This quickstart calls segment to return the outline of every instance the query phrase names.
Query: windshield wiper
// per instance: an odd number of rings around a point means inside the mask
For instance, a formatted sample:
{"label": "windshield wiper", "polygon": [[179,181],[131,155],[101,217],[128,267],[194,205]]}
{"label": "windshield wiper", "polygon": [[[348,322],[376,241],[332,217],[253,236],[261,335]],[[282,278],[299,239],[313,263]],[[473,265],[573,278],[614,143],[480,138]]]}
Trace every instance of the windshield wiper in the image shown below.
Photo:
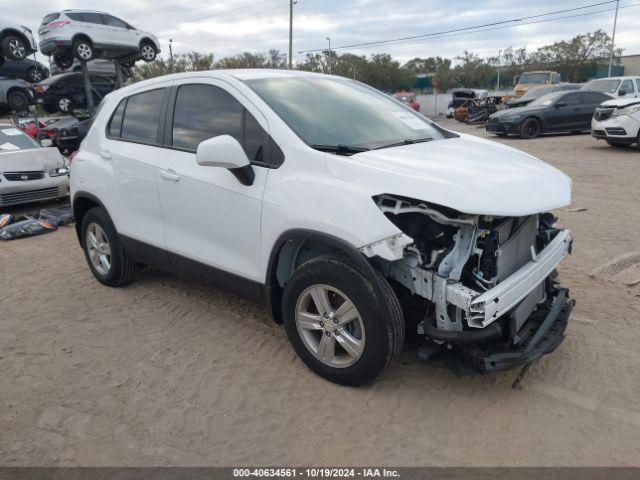
{"label": "windshield wiper", "polygon": [[431,137],[422,137],[424,138],[410,139],[405,139],[401,141],[388,144],[375,148],[376,150],[398,146],[409,145],[419,143],[427,142],[433,140],[433,138]]}
{"label": "windshield wiper", "polygon": [[311,145],[311,148],[321,151],[334,153],[340,155],[350,155],[367,151],[371,149],[364,147],[358,147],[339,144],[337,145],[316,145]]}

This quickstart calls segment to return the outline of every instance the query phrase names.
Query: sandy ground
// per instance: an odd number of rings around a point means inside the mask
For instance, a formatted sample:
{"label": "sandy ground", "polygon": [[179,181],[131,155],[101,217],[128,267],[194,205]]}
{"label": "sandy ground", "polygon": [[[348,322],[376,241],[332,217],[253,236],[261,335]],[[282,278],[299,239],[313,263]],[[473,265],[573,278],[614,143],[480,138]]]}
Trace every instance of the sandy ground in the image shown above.
{"label": "sandy ground", "polygon": [[[293,353],[281,328],[271,324],[265,308],[209,287],[156,271],[143,271],[138,282],[124,289],[107,289],[93,280],[70,226],[49,235],[0,243],[0,464],[25,465],[361,465],[640,465],[640,349],[640,286],[624,285],[639,277],[631,260],[605,268],[599,277],[589,273],[619,256],[640,251],[640,151],[614,149],[585,135],[568,135],[525,141],[517,139],[499,140],[543,158],[574,177],[574,206],[586,211],[559,210],[560,223],[575,232],[574,254],[562,265],[561,276],[578,302],[564,343],[557,351],[533,365],[520,390],[510,389],[516,371],[461,379],[440,367],[416,363],[410,351],[373,386],[356,389],[336,386],[313,375]],[[457,125],[457,129],[487,136],[482,129]]]}

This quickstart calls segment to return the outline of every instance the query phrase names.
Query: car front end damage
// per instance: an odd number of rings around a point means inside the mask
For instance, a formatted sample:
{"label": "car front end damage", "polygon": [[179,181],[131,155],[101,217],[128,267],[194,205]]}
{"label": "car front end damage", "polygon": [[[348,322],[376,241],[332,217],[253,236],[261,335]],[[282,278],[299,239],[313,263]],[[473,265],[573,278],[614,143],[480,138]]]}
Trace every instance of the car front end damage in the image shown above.
{"label": "car front end damage", "polygon": [[552,213],[543,213],[517,217],[503,217],[463,214],[450,209],[403,197],[382,195],[374,197],[377,207],[404,233],[364,247],[360,250],[373,261],[394,286],[402,303],[408,325],[415,325],[415,332],[426,341],[428,357],[444,354],[449,358],[455,358],[457,366],[463,365],[465,371],[491,372],[529,364],[537,358],[552,351],[563,341],[568,319],[574,303],[556,278],[556,267],[571,251],[572,239],[569,231],[557,228]]}

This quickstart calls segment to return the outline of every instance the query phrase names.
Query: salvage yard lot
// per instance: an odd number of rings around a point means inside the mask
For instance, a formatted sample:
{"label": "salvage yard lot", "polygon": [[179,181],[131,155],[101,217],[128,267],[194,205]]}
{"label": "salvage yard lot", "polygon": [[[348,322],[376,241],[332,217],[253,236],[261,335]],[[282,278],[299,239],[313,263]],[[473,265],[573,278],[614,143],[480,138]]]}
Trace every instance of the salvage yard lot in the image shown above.
{"label": "salvage yard lot", "polygon": [[[555,165],[574,179],[573,207],[556,211],[560,224],[574,232],[574,254],[561,265],[560,276],[577,301],[564,344],[532,366],[519,391],[510,388],[517,371],[459,379],[440,366],[418,364],[410,351],[375,384],[365,388],[345,388],[327,382],[308,371],[288,344],[283,329],[272,324],[265,308],[210,287],[153,270],[143,270],[137,283],[123,289],[109,289],[96,282],[87,268],[72,227],[64,227],[54,233],[0,244],[0,464],[5,465],[430,465],[640,465],[640,348],[640,283],[640,269],[629,262],[625,271],[616,265],[592,277],[592,271],[623,255],[640,251],[640,152],[634,148],[615,149],[586,135],[561,135],[531,140],[499,139]],[[452,128],[496,140],[481,129],[443,121]]]}

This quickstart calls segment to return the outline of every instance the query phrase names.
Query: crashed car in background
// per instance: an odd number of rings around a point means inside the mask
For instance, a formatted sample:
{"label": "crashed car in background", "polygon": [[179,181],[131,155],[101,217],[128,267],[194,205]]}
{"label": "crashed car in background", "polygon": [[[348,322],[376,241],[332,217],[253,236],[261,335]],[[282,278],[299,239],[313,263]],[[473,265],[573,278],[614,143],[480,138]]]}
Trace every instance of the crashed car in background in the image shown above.
{"label": "crashed car in background", "polygon": [[397,93],[392,96],[397,100],[408,106],[414,110],[420,112],[420,105],[415,94],[411,92],[403,92],[405,91]]}
{"label": "crashed car in background", "polygon": [[610,145],[616,147],[626,147],[634,143],[640,149],[640,98],[629,98],[625,97],[606,101],[596,108],[591,124],[591,134],[594,138],[603,139]]}
{"label": "crashed car in background", "polygon": [[558,91],[563,91],[578,90],[584,85],[578,84],[562,83],[564,84],[551,85],[547,85],[533,88],[529,90],[520,97],[509,99],[506,103],[506,108],[512,108],[521,107],[527,105],[537,98],[538,98],[544,95]]}
{"label": "crashed car in background", "polygon": [[453,118],[456,110],[457,109],[468,104],[468,100],[477,99],[486,97],[489,93],[487,90],[462,88],[454,88],[452,91],[452,98],[447,107],[447,118]]}
{"label": "crashed car in background", "polygon": [[50,147],[51,140],[43,141],[42,145],[11,123],[0,123],[0,207],[47,200],[53,200],[67,197],[69,189],[69,170],[64,159],[57,148]]}
{"label": "crashed car in background", "polygon": [[483,124],[489,117],[491,115],[499,110],[506,108],[505,106],[507,99],[511,98],[510,94],[506,96],[500,95],[491,95],[480,99],[471,101],[467,108],[467,116],[466,123],[472,125]]}

